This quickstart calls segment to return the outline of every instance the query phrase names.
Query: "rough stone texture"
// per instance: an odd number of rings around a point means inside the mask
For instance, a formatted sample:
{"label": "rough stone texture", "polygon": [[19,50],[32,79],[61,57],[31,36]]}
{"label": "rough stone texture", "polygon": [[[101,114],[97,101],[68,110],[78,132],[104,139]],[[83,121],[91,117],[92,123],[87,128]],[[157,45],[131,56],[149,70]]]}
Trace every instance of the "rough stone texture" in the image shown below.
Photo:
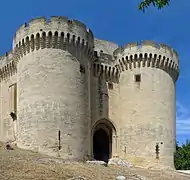
{"label": "rough stone texture", "polygon": [[132,166],[128,161],[119,159],[120,158],[113,158],[109,160],[108,165],[116,165],[126,167],[132,167]]}
{"label": "rough stone texture", "polygon": [[112,55],[114,50],[116,50],[119,46],[115,43],[99,39],[95,38],[94,41],[95,51],[99,52],[102,51],[106,54]]}
{"label": "rough stone texture", "polygon": [[[19,147],[41,152],[50,155],[72,160],[84,160],[93,159],[93,133],[100,128],[104,129],[109,137],[109,159],[115,158],[133,165],[150,168],[174,168],[173,159],[173,154],[175,150],[175,119],[175,83],[179,75],[177,54],[174,50],[163,44],[156,44],[150,41],[145,41],[140,44],[130,43],[122,47],[110,42],[94,38],[93,34],[83,23],[63,17],[52,17],[49,21],[44,18],[37,18],[23,25],[16,31],[13,43],[13,50],[0,58],[0,75],[1,79],[0,94],[0,140],[7,141],[15,141]],[[17,82],[17,96],[15,101],[17,105],[15,112],[18,119],[14,122],[9,113],[15,110],[12,108],[13,98],[9,87]],[[142,76],[140,82],[135,82],[135,77],[138,73]],[[159,148],[158,158],[157,160],[155,147],[158,142]],[[58,133],[60,130],[60,150]]]}
{"label": "rough stone texture", "polygon": [[86,163],[90,164],[94,164],[99,165],[108,166],[106,165],[108,164],[103,161],[86,161]]}
{"label": "rough stone texture", "polygon": [[[88,130],[86,127],[89,121],[88,98],[88,82],[84,74],[80,73],[80,65],[72,55],[65,51],[56,49],[49,50],[48,48],[28,54],[18,63],[18,98],[18,146],[20,147],[32,149],[39,149],[39,151],[50,151],[49,153],[56,154],[59,152],[60,157],[75,158],[83,159],[84,156],[88,154]],[[61,130],[61,150],[58,150],[58,131]]]}
{"label": "rough stone texture", "polygon": [[14,141],[15,139],[15,125],[14,123],[16,122],[13,122],[11,117],[10,114],[11,109],[10,108],[10,91],[9,87],[17,82],[17,75],[13,75],[9,77],[8,76],[6,80],[0,82],[0,139],[7,142],[8,141]]}
{"label": "rough stone texture", "polygon": [[76,38],[76,41],[79,36],[81,39],[87,40],[90,46],[92,46],[93,40],[93,35],[90,30],[86,29],[86,26],[82,23],[76,20],[71,20],[66,17],[60,17],[54,16],[49,19],[49,20],[43,17],[41,17],[30,20],[30,22],[28,23],[23,24],[16,32],[15,36],[13,40],[13,47],[14,49],[19,43],[23,43],[24,40],[24,43],[27,39],[28,36],[30,41],[32,39],[32,35],[34,35],[34,37],[39,33],[40,35],[44,32],[48,33],[51,32],[53,33],[57,31],[60,32],[60,31],[64,33],[65,38],[67,38],[67,34],[69,34],[71,38],[74,34]]}
{"label": "rough stone texture", "polygon": [[[155,150],[156,143],[159,143],[160,151],[160,161],[163,161],[167,164],[173,164],[174,143],[174,139],[175,109],[175,86],[172,80],[169,75],[158,69],[144,68],[142,69],[136,69],[132,71],[126,71],[121,75],[120,84],[120,101],[119,108],[120,120],[117,125],[120,126],[120,154],[127,158],[133,154],[134,161],[138,161],[137,157],[139,156],[139,161],[143,161],[148,162],[148,159],[155,159],[156,155]],[[134,75],[141,73],[141,78],[142,80],[139,84],[134,81]]]}
{"label": "rough stone texture", "polygon": [[118,176],[117,175],[116,180],[125,180],[127,179],[123,176]]}

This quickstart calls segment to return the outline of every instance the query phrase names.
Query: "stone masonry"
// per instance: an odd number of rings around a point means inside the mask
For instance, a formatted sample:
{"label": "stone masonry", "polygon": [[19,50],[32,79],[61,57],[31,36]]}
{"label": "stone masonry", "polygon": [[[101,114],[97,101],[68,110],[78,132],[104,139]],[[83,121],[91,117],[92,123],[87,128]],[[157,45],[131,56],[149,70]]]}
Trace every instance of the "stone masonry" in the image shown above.
{"label": "stone masonry", "polygon": [[107,134],[109,150],[108,159],[118,159],[125,160],[136,166],[147,167],[165,167],[174,168],[173,156],[175,149],[176,132],[175,101],[175,83],[179,75],[178,56],[173,49],[163,44],[157,44],[151,41],[143,41],[139,43],[129,43],[121,47],[113,43],[95,38],[91,30],[87,29],[84,24],[76,20],[71,20],[65,17],[58,17],[54,16],[47,20],[42,17],[34,19],[20,27],[15,34],[12,49],[0,58],[0,141],[11,141],[16,143],[18,147],[35,151],[69,160],[87,160],[94,158],[94,134],[101,129]]}

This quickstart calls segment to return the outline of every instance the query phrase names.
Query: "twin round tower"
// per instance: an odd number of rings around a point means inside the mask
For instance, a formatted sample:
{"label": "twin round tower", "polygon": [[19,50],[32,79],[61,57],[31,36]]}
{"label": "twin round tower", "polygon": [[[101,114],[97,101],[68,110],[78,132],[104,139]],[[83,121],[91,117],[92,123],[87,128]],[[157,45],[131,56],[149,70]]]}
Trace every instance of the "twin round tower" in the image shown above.
{"label": "twin round tower", "polygon": [[174,50],[163,44],[157,44],[151,41],[144,41],[140,43],[129,43],[122,47],[110,42],[95,38],[91,30],[87,29],[84,24],[76,20],[70,20],[65,17],[54,17],[47,20],[42,17],[34,19],[23,25],[16,31],[13,41],[12,50],[0,58],[0,140],[6,142],[15,142],[19,148],[31,150],[72,161],[94,160],[102,160],[108,162],[115,160],[127,161],[136,166],[149,167],[165,167],[174,168],[174,158],[176,135],[175,83],[179,75],[178,56]]}

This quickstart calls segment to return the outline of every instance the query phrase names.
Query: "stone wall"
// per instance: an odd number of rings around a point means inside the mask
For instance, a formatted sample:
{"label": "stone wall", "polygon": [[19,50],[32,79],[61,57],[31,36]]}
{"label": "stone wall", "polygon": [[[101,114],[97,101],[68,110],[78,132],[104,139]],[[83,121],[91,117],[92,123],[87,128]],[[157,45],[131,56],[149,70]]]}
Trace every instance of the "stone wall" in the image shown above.
{"label": "stone wall", "polygon": [[16,129],[15,123],[11,117],[10,114],[12,110],[14,101],[16,100],[13,94],[12,89],[13,85],[17,82],[16,67],[15,63],[13,61],[13,56],[12,52],[7,52],[6,54],[0,57],[0,103],[0,140],[5,141],[14,141],[15,139],[15,133]]}
{"label": "stone wall", "polygon": [[[76,20],[70,20],[65,17],[52,17],[48,20],[42,17],[31,20],[29,23],[23,24],[16,32],[13,41],[13,50],[6,54],[0,58],[0,74],[1,78],[0,85],[0,140],[8,141],[17,139],[18,146],[22,148],[34,150],[55,156],[59,156],[66,159],[82,159],[86,156],[92,156],[93,133],[95,128],[100,122],[106,126],[112,131],[111,138],[112,147],[111,158],[115,157],[128,160],[132,164],[146,167],[159,165],[173,167],[173,155],[175,148],[175,83],[179,74],[177,53],[166,45],[160,44],[156,44],[150,41],[144,41],[140,44],[136,43],[131,43],[119,48],[116,44],[106,41],[98,39],[94,39],[93,33],[82,23]],[[11,85],[17,83],[17,107],[15,111],[18,119],[14,122],[9,113],[14,111]],[[155,146],[158,144],[160,151],[156,154]]]}
{"label": "stone wall", "polygon": [[[82,23],[57,17],[52,17],[48,23],[42,18],[34,20],[25,27],[21,27],[16,33],[14,41],[14,47],[19,59],[18,66],[18,126],[17,143],[19,147],[34,150],[52,155],[56,155],[66,159],[82,159],[88,155],[89,135],[89,125],[90,121],[89,90],[90,65],[93,42],[93,36]],[[57,136],[60,131],[60,137]],[[35,31],[43,29],[38,32]]]}
{"label": "stone wall", "polygon": [[[117,113],[119,116],[115,122],[119,128],[119,140],[120,144],[119,156],[128,159],[133,164],[145,166],[151,166],[151,164],[158,163],[167,166],[173,167],[173,157],[175,149],[175,126],[176,122],[175,111],[175,82],[179,72],[174,68],[178,66],[178,60],[176,54],[171,54],[172,50],[167,50],[160,55],[161,48],[159,49],[151,45],[146,44],[139,47],[135,46],[134,47],[126,46],[117,55],[121,72],[120,71],[119,90],[119,107]],[[156,145],[158,144],[160,150],[156,155]]]}
{"label": "stone wall", "polygon": [[117,49],[119,46],[115,43],[109,41],[103,40],[96,38],[94,40],[95,51],[99,52],[97,53],[102,52],[106,54],[113,55],[113,51]]}

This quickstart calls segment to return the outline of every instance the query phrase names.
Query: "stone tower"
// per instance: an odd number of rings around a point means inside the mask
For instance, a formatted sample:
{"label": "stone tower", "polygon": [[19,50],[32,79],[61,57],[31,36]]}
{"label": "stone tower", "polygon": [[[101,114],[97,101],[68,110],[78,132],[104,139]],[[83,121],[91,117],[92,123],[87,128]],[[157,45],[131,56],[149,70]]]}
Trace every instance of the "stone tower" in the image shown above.
{"label": "stone tower", "polygon": [[18,80],[17,87],[18,105],[17,124],[18,128],[17,135],[17,141],[18,147],[46,152],[50,155],[56,155],[59,151],[59,156],[70,159],[82,159],[88,154],[89,138],[89,131],[88,127],[90,120],[89,96],[90,76],[90,66],[93,53],[93,35],[90,30],[87,30],[85,25],[75,20],[71,21],[63,17],[52,17],[48,22],[45,18],[40,18],[34,19],[20,27],[16,32],[13,44],[13,48],[18,56],[17,72]]}
{"label": "stone tower", "polygon": [[106,161],[110,163],[120,160],[127,161],[136,166],[149,167],[167,167],[174,168],[174,156],[176,136],[175,97],[175,83],[179,75],[178,56],[174,50],[166,45],[156,43],[149,41],[143,41],[139,43],[130,43],[122,47],[110,42],[95,38],[90,30],[81,22],[63,17],[54,16],[48,20],[44,18],[36,18],[21,26],[15,33],[12,50],[0,58],[0,141],[14,141],[20,148],[34,150],[46,154],[66,159],[75,160],[93,159]]}
{"label": "stone tower", "polygon": [[120,156],[127,159],[134,164],[145,164],[142,166],[153,166],[153,164],[158,162],[163,165],[173,167],[176,135],[176,127],[175,129],[176,121],[175,102],[176,98],[175,93],[175,85],[178,75],[178,57],[176,52],[167,46],[162,44],[156,44],[150,41],[144,41],[140,44],[134,43],[130,43],[125,46],[114,51],[114,55],[117,60],[120,72],[119,89],[119,99],[118,108],[115,113],[119,116],[115,122],[119,128],[119,136],[120,148],[119,152]]}

